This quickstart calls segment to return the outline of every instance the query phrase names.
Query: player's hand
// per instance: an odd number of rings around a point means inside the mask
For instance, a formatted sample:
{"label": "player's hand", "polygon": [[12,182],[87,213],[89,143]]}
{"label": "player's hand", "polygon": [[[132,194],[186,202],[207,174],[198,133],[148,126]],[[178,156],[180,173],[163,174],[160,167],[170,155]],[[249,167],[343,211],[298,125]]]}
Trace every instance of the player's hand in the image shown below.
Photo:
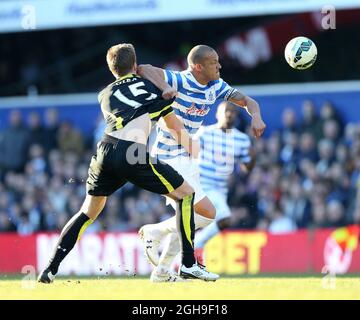
{"label": "player's hand", "polygon": [[175,97],[177,93],[177,91],[173,88],[169,86],[169,87],[163,90],[162,95],[162,96],[165,100],[169,100]]}
{"label": "player's hand", "polygon": [[251,128],[254,135],[257,139],[261,137],[266,127],[266,126],[262,119],[260,114],[258,113],[252,116]]}

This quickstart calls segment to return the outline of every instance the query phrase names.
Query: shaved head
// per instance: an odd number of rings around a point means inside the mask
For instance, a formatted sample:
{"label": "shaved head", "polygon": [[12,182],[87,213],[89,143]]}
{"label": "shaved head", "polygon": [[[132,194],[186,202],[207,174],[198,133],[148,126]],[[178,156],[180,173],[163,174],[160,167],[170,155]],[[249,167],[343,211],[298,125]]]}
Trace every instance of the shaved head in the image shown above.
{"label": "shaved head", "polygon": [[203,64],[204,60],[208,57],[208,55],[212,53],[216,53],[216,51],[212,48],[206,45],[197,45],[191,49],[187,57],[187,61],[189,66],[193,66],[196,64]]}

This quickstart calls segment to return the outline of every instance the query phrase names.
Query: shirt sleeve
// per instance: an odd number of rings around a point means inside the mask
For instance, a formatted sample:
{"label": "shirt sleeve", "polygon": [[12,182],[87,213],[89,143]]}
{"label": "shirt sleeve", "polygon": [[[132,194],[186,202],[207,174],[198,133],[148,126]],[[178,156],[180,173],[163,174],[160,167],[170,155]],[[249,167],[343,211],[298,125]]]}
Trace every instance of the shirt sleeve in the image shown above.
{"label": "shirt sleeve", "polygon": [[169,70],[165,69],[164,72],[165,81],[173,88],[177,91],[182,88],[182,79],[180,73],[181,72]]}
{"label": "shirt sleeve", "polygon": [[172,112],[173,112],[172,104],[175,99],[174,97],[173,99],[167,100],[161,99],[154,102],[150,105],[149,104],[148,110],[150,117],[151,121],[157,121],[162,117],[164,117]]}
{"label": "shirt sleeve", "polygon": [[220,78],[217,83],[215,88],[216,96],[217,99],[228,100],[233,91],[236,90],[236,89],[232,87],[222,79]]}

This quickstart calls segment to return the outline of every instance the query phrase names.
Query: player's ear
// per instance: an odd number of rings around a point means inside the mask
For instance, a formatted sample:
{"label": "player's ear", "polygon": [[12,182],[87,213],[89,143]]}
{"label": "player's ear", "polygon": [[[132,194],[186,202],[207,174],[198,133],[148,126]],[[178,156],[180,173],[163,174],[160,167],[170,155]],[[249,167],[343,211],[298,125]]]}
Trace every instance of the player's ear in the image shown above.
{"label": "player's ear", "polygon": [[194,65],[194,69],[198,72],[201,72],[202,70],[202,65],[198,63]]}

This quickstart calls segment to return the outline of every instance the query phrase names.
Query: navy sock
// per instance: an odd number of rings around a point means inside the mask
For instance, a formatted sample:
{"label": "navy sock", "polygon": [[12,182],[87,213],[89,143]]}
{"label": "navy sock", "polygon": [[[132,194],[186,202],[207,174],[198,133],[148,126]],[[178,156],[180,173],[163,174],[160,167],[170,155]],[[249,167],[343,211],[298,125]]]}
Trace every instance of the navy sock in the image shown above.
{"label": "navy sock", "polygon": [[182,264],[187,267],[191,267],[195,263],[194,250],[194,235],[195,231],[194,214],[193,206],[194,198],[194,193],[185,197],[181,200],[177,201],[176,210],[178,233],[180,238],[180,242],[182,254]]}
{"label": "navy sock", "polygon": [[83,213],[78,213],[69,221],[62,231],[62,232],[54,250],[52,257],[47,268],[51,273],[55,275],[58,271],[59,265],[67,255],[72,249],[76,243],[78,239],[89,223],[90,224],[92,222],[88,216]]}

